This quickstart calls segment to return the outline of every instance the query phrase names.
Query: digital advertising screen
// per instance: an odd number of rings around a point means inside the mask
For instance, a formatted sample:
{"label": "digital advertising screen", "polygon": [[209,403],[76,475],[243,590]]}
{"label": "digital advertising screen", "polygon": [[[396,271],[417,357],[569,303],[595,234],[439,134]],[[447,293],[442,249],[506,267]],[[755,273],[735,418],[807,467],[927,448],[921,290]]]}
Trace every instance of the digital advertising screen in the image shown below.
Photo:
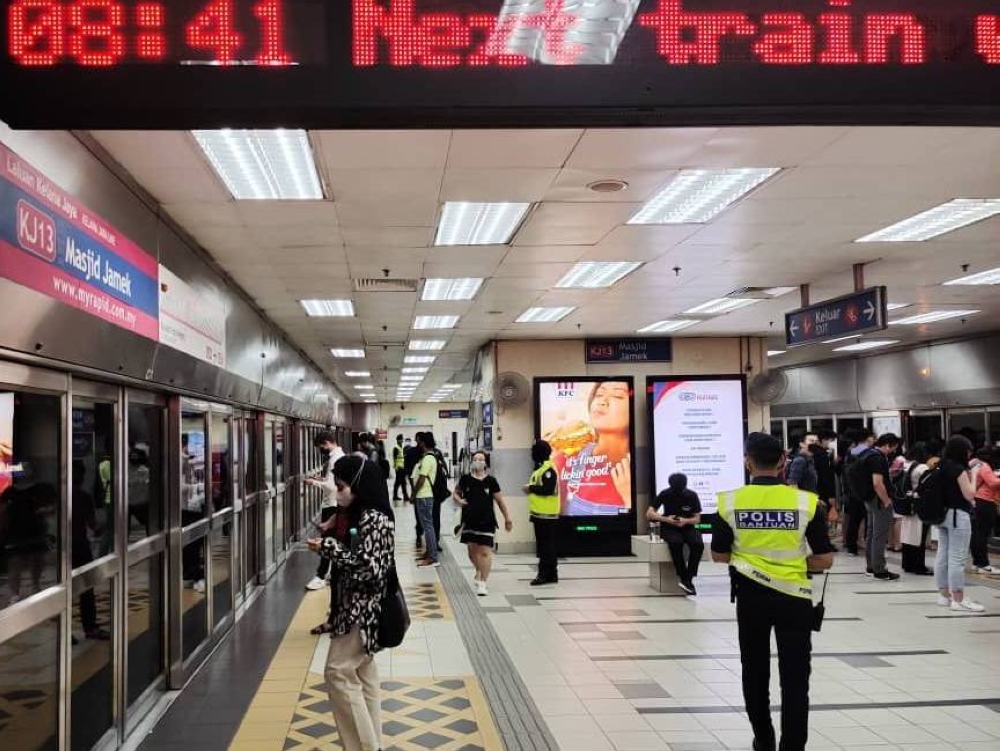
{"label": "digital advertising screen", "polygon": [[688,479],[688,487],[698,494],[704,514],[715,513],[717,508],[716,495],[720,492],[734,489],[746,483],[743,452],[747,418],[744,376],[697,376],[651,377],[647,379],[647,393],[650,416],[650,442],[653,455],[653,478],[655,494],[666,487],[668,477],[674,473],[684,473]]}
{"label": "digital advertising screen", "polygon": [[561,515],[565,517],[624,517],[632,513],[635,498],[633,461],[634,387],[632,377],[535,379],[536,414],[536,435],[549,442],[553,450],[552,460],[558,472]]}
{"label": "digital advertising screen", "polygon": [[0,495],[13,483],[14,441],[14,394],[10,392],[0,393]]}

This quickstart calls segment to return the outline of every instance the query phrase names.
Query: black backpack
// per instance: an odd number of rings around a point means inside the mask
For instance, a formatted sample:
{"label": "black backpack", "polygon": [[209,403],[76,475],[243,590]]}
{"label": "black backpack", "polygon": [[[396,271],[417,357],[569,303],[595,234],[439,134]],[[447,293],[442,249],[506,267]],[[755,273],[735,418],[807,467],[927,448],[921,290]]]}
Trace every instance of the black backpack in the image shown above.
{"label": "black backpack", "polygon": [[874,490],[871,475],[865,468],[865,460],[876,452],[874,448],[869,448],[857,455],[847,466],[845,470],[845,479],[850,494],[856,501],[869,502],[874,496]]}
{"label": "black backpack", "polygon": [[433,484],[433,497],[436,502],[442,502],[452,495],[448,485],[448,468],[443,456],[439,451],[435,451],[434,455],[437,465],[437,472]]}
{"label": "black backpack", "polygon": [[914,471],[920,465],[914,461],[907,470],[899,473],[894,479],[892,483],[892,499],[895,513],[905,516],[911,516],[914,512],[914,503],[915,489],[913,488],[912,477]]}
{"label": "black backpack", "polygon": [[914,492],[914,510],[918,517],[925,523],[935,525],[941,524],[944,520],[948,509],[947,500],[944,486],[945,478],[940,468],[936,467],[926,471],[921,478]]}

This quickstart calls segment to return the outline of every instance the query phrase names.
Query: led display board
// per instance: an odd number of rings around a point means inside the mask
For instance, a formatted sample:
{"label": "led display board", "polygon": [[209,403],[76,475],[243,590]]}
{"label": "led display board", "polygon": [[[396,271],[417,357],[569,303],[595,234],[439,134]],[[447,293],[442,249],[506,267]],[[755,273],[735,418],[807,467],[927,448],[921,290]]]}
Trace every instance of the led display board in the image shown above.
{"label": "led display board", "polygon": [[0,72],[6,88],[0,118],[21,127],[374,127],[544,124],[548,125],[837,122],[1000,122],[1000,10],[994,0],[591,0],[245,0],[12,0],[5,2]]}

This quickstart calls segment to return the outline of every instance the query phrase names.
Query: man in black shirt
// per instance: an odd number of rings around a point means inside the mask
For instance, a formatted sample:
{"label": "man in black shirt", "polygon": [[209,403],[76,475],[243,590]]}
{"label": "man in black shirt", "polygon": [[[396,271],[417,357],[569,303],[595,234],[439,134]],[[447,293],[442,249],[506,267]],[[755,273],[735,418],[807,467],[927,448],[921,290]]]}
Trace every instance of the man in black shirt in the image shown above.
{"label": "man in black shirt", "polygon": [[893,581],[899,579],[899,574],[888,571],[886,560],[886,550],[890,531],[894,522],[894,513],[892,499],[889,493],[890,484],[890,467],[888,457],[895,454],[900,444],[899,438],[893,434],[889,433],[879,436],[874,449],[861,458],[863,474],[861,474],[867,515],[867,538],[866,543],[867,574],[883,581]]}
{"label": "man in black shirt", "polygon": [[[655,506],[650,508],[647,513],[647,519],[659,522],[665,526],[661,528],[661,536],[668,545],[681,588],[689,595],[696,595],[693,580],[696,576],[704,548],[700,533],[695,526],[700,522],[702,509],[698,495],[687,487],[687,476],[681,473],[674,473],[668,479],[668,489],[660,492],[655,501]],[[685,545],[689,550],[689,560],[685,563],[684,554]]]}

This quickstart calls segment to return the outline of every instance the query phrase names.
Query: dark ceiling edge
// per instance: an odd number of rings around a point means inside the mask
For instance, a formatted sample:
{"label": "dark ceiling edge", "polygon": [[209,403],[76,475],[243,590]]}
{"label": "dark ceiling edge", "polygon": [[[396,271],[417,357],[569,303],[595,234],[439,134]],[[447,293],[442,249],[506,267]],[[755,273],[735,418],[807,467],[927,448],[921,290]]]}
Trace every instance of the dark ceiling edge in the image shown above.
{"label": "dark ceiling edge", "polygon": [[271,319],[256,302],[211,255],[208,251],[166,212],[155,199],[88,131],[70,130],[69,133],[88,151],[128,190],[165,225],[172,231],[214,272],[218,274],[228,288],[279,334],[284,343],[315,368],[339,394],[343,403],[352,404],[352,400],[329,375],[326,369],[322,367],[298,345],[290,339],[285,329]]}

